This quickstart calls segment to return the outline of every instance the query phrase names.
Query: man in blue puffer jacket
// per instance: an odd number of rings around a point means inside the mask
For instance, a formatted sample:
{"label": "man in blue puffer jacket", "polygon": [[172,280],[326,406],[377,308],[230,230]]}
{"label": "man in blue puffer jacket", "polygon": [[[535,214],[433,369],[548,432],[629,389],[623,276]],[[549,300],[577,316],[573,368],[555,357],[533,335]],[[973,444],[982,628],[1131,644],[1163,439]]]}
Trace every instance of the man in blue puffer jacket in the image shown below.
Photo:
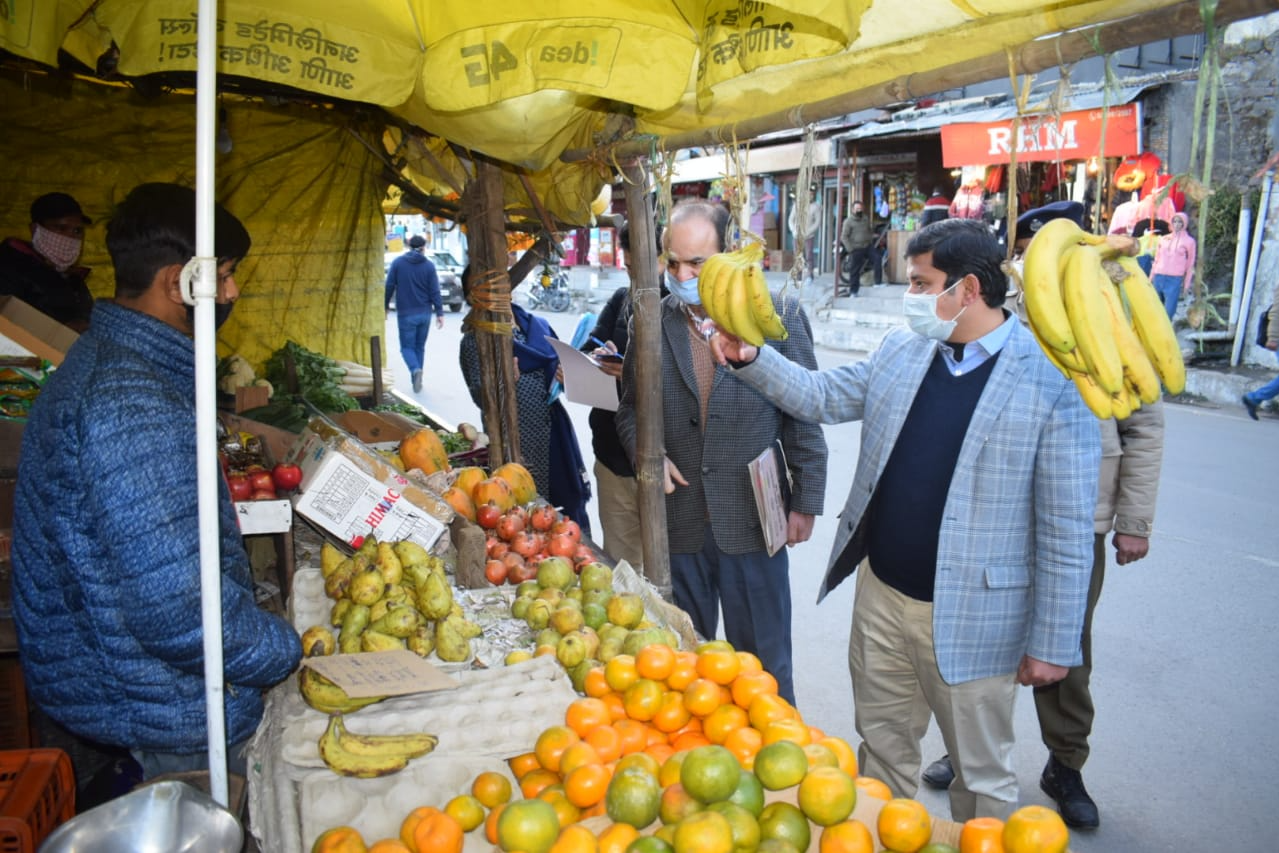
{"label": "man in blue puffer jacket", "polygon": [[[109,222],[106,238],[116,276],[116,299],[95,304],[88,331],[79,338],[34,405],[24,435],[17,482],[13,547],[13,603],[20,657],[30,695],[42,711],[78,737],[131,750],[147,777],[208,766],[195,458],[193,310],[182,301],[178,275],[195,251],[195,193],[172,184],[144,184],[129,192]],[[244,773],[244,748],[263,714],[262,691],[289,675],[300,661],[300,638],[287,622],[256,605],[250,569],[226,485],[219,486],[219,509],[227,752],[230,771]],[[233,271],[250,246],[249,236],[237,218],[217,206],[215,222],[219,307],[226,308],[239,294]]]}

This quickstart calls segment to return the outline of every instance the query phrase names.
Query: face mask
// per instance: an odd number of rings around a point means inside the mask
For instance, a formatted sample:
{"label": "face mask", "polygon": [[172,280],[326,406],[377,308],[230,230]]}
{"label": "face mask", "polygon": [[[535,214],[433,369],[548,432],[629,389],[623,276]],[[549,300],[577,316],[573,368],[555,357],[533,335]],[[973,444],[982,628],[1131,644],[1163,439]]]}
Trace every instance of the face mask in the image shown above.
{"label": "face mask", "polygon": [[669,292],[675,295],[686,304],[693,305],[700,305],[701,301],[698,291],[698,277],[694,277],[686,281],[681,282],[667,270],[664,274],[666,286]]}
{"label": "face mask", "polygon": [[72,266],[81,254],[83,241],[78,238],[65,236],[37,225],[34,231],[32,244],[36,251],[48,260],[58,272],[64,272]]}
{"label": "face mask", "polygon": [[908,291],[903,295],[903,313],[907,320],[909,327],[916,333],[931,340],[946,341],[954,331],[959,317],[966,309],[966,305],[952,320],[942,320],[937,316],[936,307],[940,296],[948,292],[958,285],[958,280],[940,294],[913,294]]}
{"label": "face mask", "polygon": [[[233,301],[226,303],[215,303],[215,331],[221,328],[230,316],[235,304]],[[185,305],[189,324],[194,329],[194,306]]]}

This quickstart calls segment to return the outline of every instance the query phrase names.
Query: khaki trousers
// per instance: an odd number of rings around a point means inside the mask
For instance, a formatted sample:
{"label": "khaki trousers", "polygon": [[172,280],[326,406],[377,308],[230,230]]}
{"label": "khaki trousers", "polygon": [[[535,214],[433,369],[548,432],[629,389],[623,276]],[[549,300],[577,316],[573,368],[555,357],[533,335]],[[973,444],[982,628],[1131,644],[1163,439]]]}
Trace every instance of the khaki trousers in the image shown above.
{"label": "khaki trousers", "polygon": [[859,750],[859,772],[885,781],[897,797],[914,797],[918,790],[921,762],[920,744],[931,716],[935,716],[957,776],[948,790],[953,821],[962,822],[978,816],[1008,817],[1017,806],[1018,786],[1012,764],[1013,714],[1016,692],[1015,673],[951,685],[941,678],[933,646],[932,604],[910,598],[881,582],[866,562],[858,574],[849,650],[857,731],[863,740]]}
{"label": "khaki trousers", "polygon": [[596,493],[603,538],[601,545],[615,561],[625,559],[638,573],[642,566],[642,554],[641,533],[638,504],[638,487],[636,478],[618,476],[598,460],[593,464],[597,487]]}

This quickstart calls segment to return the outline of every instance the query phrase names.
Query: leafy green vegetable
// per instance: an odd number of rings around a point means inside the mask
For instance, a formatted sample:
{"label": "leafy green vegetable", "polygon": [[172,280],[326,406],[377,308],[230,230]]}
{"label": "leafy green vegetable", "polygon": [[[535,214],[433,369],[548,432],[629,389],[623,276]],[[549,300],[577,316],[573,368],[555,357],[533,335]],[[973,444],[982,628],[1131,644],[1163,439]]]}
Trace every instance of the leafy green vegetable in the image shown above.
{"label": "leafy green vegetable", "polygon": [[438,431],[437,432],[441,439],[442,444],[447,454],[460,453],[472,450],[472,442],[459,433],[453,433]]}
{"label": "leafy green vegetable", "polygon": [[243,417],[299,434],[307,425],[311,417],[311,412],[304,404],[285,395],[278,395],[267,404],[241,413]]}
{"label": "leafy green vegetable", "polygon": [[373,407],[371,411],[378,412],[392,412],[408,418],[418,423],[429,426],[431,423],[425,416],[421,409],[413,405],[402,403],[385,403]]}
{"label": "leafy green vegetable", "polygon": [[358,402],[340,388],[339,384],[345,375],[345,370],[329,357],[313,352],[290,340],[267,359],[265,366],[265,376],[275,388],[287,391],[290,387],[287,376],[288,359],[291,355],[297,379],[297,392],[314,406],[325,412],[341,412],[360,408]]}

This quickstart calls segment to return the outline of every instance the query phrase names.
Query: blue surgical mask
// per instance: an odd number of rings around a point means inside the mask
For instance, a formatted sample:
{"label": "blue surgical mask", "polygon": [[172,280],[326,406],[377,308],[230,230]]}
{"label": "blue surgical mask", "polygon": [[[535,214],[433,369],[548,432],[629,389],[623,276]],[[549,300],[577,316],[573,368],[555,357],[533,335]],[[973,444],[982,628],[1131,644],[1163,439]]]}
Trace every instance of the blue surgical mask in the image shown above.
{"label": "blue surgical mask", "polygon": [[955,328],[959,317],[966,310],[966,306],[951,320],[941,320],[935,311],[940,296],[948,292],[958,285],[958,280],[939,294],[914,294],[907,291],[903,297],[903,313],[910,328],[922,337],[943,342],[949,339]]}
{"label": "blue surgical mask", "polygon": [[670,271],[664,273],[666,286],[669,292],[675,295],[686,304],[693,305],[700,305],[701,301],[698,291],[698,277],[694,277],[686,281],[680,282]]}

